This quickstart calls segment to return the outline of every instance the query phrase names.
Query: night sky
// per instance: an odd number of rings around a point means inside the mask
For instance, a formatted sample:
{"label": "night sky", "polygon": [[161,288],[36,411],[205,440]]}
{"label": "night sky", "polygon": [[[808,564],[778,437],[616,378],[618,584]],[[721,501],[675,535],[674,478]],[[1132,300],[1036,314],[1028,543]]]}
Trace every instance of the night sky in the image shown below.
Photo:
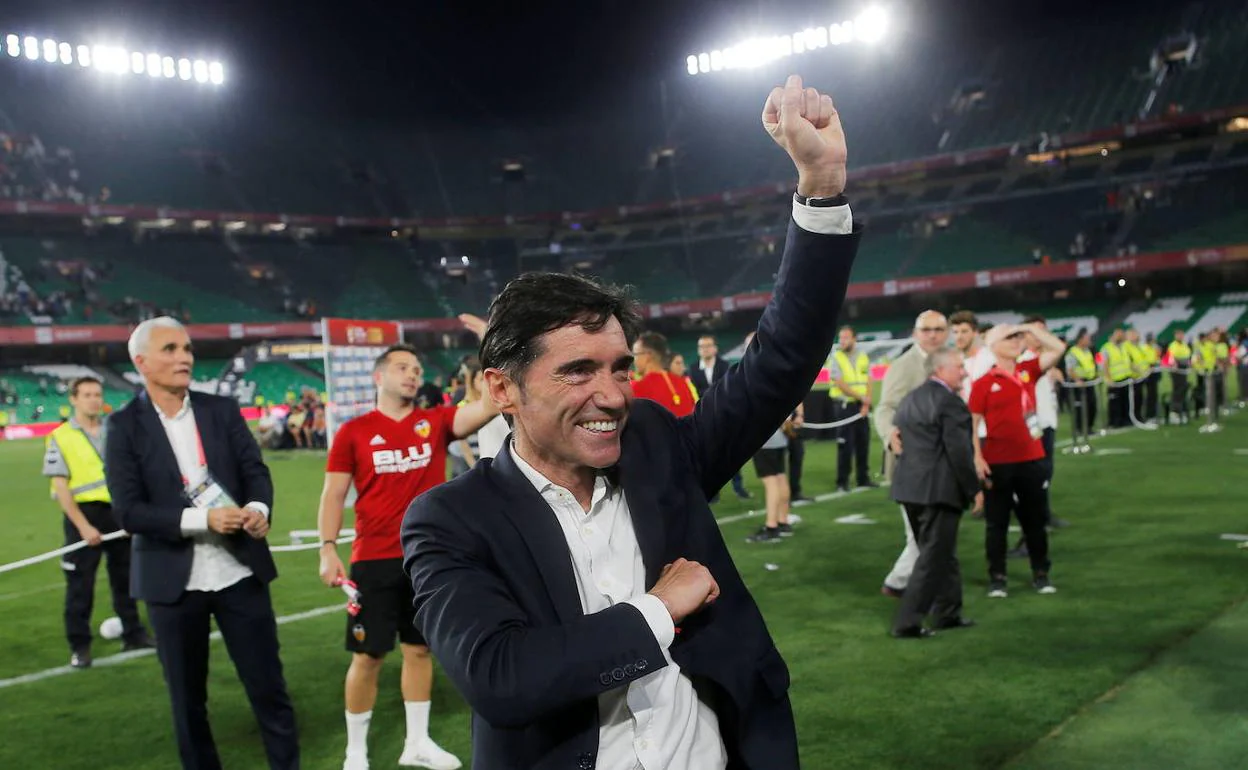
{"label": "night sky", "polygon": [[[3,28],[74,41],[96,38],[101,31],[132,46],[220,59],[226,64],[231,98],[403,121],[454,122],[503,122],[588,109],[612,110],[612,95],[624,89],[654,86],[661,78],[682,78],[685,54],[740,40],[756,30],[774,34],[853,17],[867,3],[778,0],[608,0],[574,3],[509,1],[492,3],[289,0],[120,0],[106,4],[60,0],[7,0],[0,11]],[[907,43],[937,55],[941,45],[966,45],[1004,35],[1026,35],[1079,22],[1078,10],[1091,6],[1071,0],[891,0]],[[1129,12],[1130,3],[1096,2],[1100,15]]]}

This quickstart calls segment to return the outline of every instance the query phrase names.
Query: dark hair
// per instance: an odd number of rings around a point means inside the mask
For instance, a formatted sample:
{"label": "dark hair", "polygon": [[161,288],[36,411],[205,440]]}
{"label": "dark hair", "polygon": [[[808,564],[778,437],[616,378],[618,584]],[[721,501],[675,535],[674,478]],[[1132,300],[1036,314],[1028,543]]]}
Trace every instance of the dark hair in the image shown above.
{"label": "dark hair", "polygon": [[1036,314],[1035,314],[1024,317],[1023,324],[1031,324],[1038,323],[1047,325],[1046,319],[1042,315]]}
{"label": "dark hair", "polygon": [[980,324],[978,330],[980,334],[985,334],[993,328],[994,324],[989,322],[985,322]]}
{"label": "dark hair", "polygon": [[481,362],[476,355],[466,355],[461,359],[460,372],[465,378],[469,384],[482,370]]}
{"label": "dark hair", "polygon": [[582,276],[558,273],[525,273],[510,281],[490,305],[488,326],[480,347],[480,360],[483,368],[498,368],[520,384],[527,369],[542,353],[539,338],[552,331],[570,325],[578,325],[590,333],[599,332],[614,316],[622,326],[627,344],[631,346],[640,331],[641,317],[637,305],[625,289],[602,284]]}
{"label": "dark hair", "polygon": [[405,352],[411,354],[419,359],[419,355],[415,347],[407,343],[397,343],[389,347],[375,359],[373,370],[375,372],[379,370],[387,364],[389,358],[393,353],[400,352]]}
{"label": "dark hair", "polygon": [[640,334],[636,340],[641,343],[643,348],[652,353],[665,365],[669,360],[671,353],[666,337],[660,333],[651,331],[647,331]]}
{"label": "dark hair", "polygon": [[698,340],[699,344],[702,340],[709,340],[713,344],[718,344],[715,336],[711,334],[703,334],[699,336]]}
{"label": "dark hair", "polygon": [[954,313],[948,319],[950,326],[965,324],[969,325],[978,332],[979,321],[973,311],[967,310],[962,310]]}
{"label": "dark hair", "polygon": [[83,385],[93,383],[103,388],[103,383],[99,378],[89,375],[76,377],[71,383],[69,389],[70,396],[77,397],[79,388]]}

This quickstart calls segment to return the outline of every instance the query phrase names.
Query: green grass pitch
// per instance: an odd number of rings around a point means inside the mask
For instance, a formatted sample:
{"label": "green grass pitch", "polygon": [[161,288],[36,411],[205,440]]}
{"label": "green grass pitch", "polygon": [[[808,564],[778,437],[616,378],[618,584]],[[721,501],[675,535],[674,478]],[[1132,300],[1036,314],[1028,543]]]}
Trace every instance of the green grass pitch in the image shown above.
{"label": "green grass pitch", "polygon": [[[1248,706],[1248,667],[1242,654],[1248,634],[1248,555],[1218,535],[1248,531],[1244,484],[1248,476],[1248,414],[1228,417],[1222,433],[1201,435],[1192,427],[1130,432],[1098,439],[1096,456],[1060,456],[1053,496],[1054,511],[1073,525],[1053,535],[1053,577],[1060,593],[1045,598],[1024,590],[1025,565],[1013,561],[1014,591],[1006,601],[985,599],[982,525],[968,518],[962,525],[960,550],[966,582],[967,612],[980,626],[919,642],[893,640],[886,635],[894,603],[877,593],[904,537],[898,511],[879,490],[803,506],[796,536],[778,545],[746,545],[744,538],[761,520],[737,515],[761,504],[759,485],[751,478],[755,500],[742,504],[728,495],[715,508],[724,532],[790,666],[804,768],[1225,768],[1241,766]],[[168,707],[157,661],[151,656],[16,684],[11,679],[63,666],[68,660],[62,629],[63,579],[55,561],[0,575],[0,768],[165,770],[177,766]],[[330,609],[282,625],[282,656],[299,717],[305,769],[339,769],[344,748],[342,611]],[[39,475],[39,442],[0,443],[0,564],[60,546],[60,518]],[[222,644],[213,646],[210,712],[225,766],[247,769],[264,767],[258,731]],[[281,544],[289,530],[314,527],[324,457],[308,454],[269,455],[277,491],[273,544]],[[279,554],[273,604],[280,617],[341,605],[342,595],[318,584],[315,551]],[[404,735],[396,660],[388,664],[370,738],[373,768],[395,767]],[[469,711],[447,680],[437,679],[431,729],[437,741],[469,761]],[[811,442],[805,468],[807,494],[830,493],[834,486],[835,445]],[[111,614],[102,569],[94,623]],[[119,643],[96,640],[96,659],[116,653]],[[836,518],[862,513],[871,524],[838,524]]]}

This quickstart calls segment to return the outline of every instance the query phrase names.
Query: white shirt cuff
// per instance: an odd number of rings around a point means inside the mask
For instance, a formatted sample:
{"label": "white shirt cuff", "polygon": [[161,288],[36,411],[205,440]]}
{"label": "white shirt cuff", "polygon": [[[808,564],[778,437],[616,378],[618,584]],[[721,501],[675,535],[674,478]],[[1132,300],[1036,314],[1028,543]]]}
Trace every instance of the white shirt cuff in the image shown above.
{"label": "white shirt cuff", "polygon": [[798,202],[795,197],[793,204],[793,219],[797,226],[809,232],[830,235],[845,235],[852,232],[852,213],[848,204],[832,207],[813,207]]}
{"label": "white shirt cuff", "polygon": [[644,594],[625,601],[624,603],[632,605],[640,611],[661,647],[667,649],[675,639],[675,627],[670,614],[662,600],[651,594]]}
{"label": "white shirt cuff", "polygon": [[267,520],[270,516],[270,509],[265,503],[257,501],[250,501],[243,508],[249,508],[257,511],[263,514]]}
{"label": "white shirt cuff", "polygon": [[198,534],[202,534],[208,531],[208,509],[187,508],[183,510],[181,520],[181,531],[184,536],[192,536]]}

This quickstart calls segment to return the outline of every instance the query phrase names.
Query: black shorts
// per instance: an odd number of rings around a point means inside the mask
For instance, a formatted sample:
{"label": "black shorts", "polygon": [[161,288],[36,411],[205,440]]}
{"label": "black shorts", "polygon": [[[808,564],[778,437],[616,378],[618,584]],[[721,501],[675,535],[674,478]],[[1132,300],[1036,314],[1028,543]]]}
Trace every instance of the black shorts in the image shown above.
{"label": "black shorts", "polygon": [[785,474],[785,448],[759,449],[753,457],[753,466],[759,478]]}
{"label": "black shorts", "polygon": [[346,632],[346,650],[355,653],[363,653],[376,657],[384,655],[394,649],[396,637],[403,644],[424,646],[427,642],[415,625],[414,596],[412,586],[402,568],[402,559],[395,558],[363,561],[352,563],[349,576],[359,589],[361,610],[355,617],[347,615]]}

